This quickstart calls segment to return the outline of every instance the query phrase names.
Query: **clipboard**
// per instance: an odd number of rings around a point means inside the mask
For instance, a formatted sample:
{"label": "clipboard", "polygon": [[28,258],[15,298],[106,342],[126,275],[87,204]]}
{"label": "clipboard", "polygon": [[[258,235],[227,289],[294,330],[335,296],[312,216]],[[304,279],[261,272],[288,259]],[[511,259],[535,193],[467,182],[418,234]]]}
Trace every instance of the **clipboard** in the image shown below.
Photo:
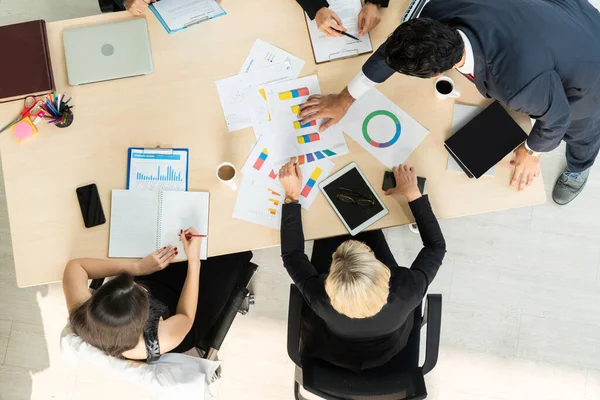
{"label": "clipboard", "polygon": [[[307,13],[304,12],[305,21],[313,55],[316,64],[321,64],[334,61],[357,57],[364,54],[369,54],[373,53],[373,48],[370,36],[368,33],[362,37],[361,42],[363,42],[360,51],[357,47],[352,48],[336,47],[326,54],[319,58],[317,55],[313,38],[313,34],[311,34],[311,24],[315,25],[313,30],[316,35],[316,22],[310,20]],[[331,38],[327,40],[353,40],[344,36],[340,38]],[[363,7],[360,0],[351,0],[351,1],[356,1],[357,8]],[[361,9],[358,9],[356,13],[357,17]]]}
{"label": "clipboard", "polygon": [[189,150],[186,148],[147,148],[133,147],[128,149],[126,189],[136,190],[140,189],[149,190],[172,190],[187,191],[189,178]]}
{"label": "clipboard", "polygon": [[175,29],[174,30],[170,29],[168,25],[164,20],[159,11],[155,7],[153,3],[148,6],[157,19],[169,34],[175,33],[183,30],[197,25],[217,18],[228,14],[222,7],[218,4],[222,12],[219,14],[212,17],[205,17],[197,19],[192,20],[185,24],[183,28]]}

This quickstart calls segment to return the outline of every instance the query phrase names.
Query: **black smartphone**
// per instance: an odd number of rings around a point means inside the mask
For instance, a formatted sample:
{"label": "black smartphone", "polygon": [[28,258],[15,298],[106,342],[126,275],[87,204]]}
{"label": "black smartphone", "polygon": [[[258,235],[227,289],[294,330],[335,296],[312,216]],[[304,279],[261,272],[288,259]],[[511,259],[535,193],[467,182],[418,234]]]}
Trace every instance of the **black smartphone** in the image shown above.
{"label": "black smartphone", "polygon": [[[385,171],[384,176],[384,178],[382,186],[382,190],[387,191],[388,189],[392,189],[396,187],[396,183],[395,178],[392,171]],[[426,178],[421,177],[417,177],[417,184],[421,194],[423,194],[425,189]]]}
{"label": "black smartphone", "polygon": [[96,184],[91,184],[76,189],[77,196],[85,226],[86,228],[90,228],[96,226],[104,224],[106,221]]}

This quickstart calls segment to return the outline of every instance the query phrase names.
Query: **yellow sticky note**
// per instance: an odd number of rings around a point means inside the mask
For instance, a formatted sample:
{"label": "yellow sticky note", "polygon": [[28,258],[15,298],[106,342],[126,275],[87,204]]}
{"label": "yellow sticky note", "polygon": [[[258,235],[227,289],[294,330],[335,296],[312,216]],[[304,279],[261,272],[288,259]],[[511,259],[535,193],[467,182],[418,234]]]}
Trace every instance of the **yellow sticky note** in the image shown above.
{"label": "yellow sticky note", "polygon": [[38,133],[37,129],[30,119],[31,118],[27,117],[12,126],[11,129],[13,135],[19,143],[21,143],[32,136],[36,135]]}

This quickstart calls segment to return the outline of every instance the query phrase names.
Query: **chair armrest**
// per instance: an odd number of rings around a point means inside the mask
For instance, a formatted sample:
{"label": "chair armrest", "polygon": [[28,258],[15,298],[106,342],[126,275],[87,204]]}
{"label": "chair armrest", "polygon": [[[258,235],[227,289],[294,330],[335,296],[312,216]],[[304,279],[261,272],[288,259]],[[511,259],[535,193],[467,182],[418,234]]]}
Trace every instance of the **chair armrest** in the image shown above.
{"label": "chair armrest", "polygon": [[438,358],[440,341],[441,329],[442,303],[442,294],[429,294],[427,296],[424,319],[427,323],[426,348],[425,360],[422,369],[424,375],[428,373],[436,366]]}
{"label": "chair armrest", "polygon": [[291,283],[290,288],[289,308],[288,317],[288,328],[287,343],[288,355],[293,362],[298,366],[301,367],[300,347],[300,339],[302,320],[302,311],[304,304],[304,299],[297,287]]}
{"label": "chair armrest", "polygon": [[223,311],[216,327],[213,339],[210,344],[210,347],[217,351],[219,350],[245,298],[248,293],[248,289],[244,287],[237,287],[234,291],[226,307]]}

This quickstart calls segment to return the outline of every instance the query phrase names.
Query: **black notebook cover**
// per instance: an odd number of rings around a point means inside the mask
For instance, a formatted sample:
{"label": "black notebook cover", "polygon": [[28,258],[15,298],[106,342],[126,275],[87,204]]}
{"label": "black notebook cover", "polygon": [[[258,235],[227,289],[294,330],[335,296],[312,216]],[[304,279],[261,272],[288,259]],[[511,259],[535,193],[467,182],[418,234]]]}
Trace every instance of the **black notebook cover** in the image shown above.
{"label": "black notebook cover", "polygon": [[454,158],[469,177],[479,178],[527,139],[527,135],[498,102],[494,102],[446,141],[445,146],[449,153]]}

